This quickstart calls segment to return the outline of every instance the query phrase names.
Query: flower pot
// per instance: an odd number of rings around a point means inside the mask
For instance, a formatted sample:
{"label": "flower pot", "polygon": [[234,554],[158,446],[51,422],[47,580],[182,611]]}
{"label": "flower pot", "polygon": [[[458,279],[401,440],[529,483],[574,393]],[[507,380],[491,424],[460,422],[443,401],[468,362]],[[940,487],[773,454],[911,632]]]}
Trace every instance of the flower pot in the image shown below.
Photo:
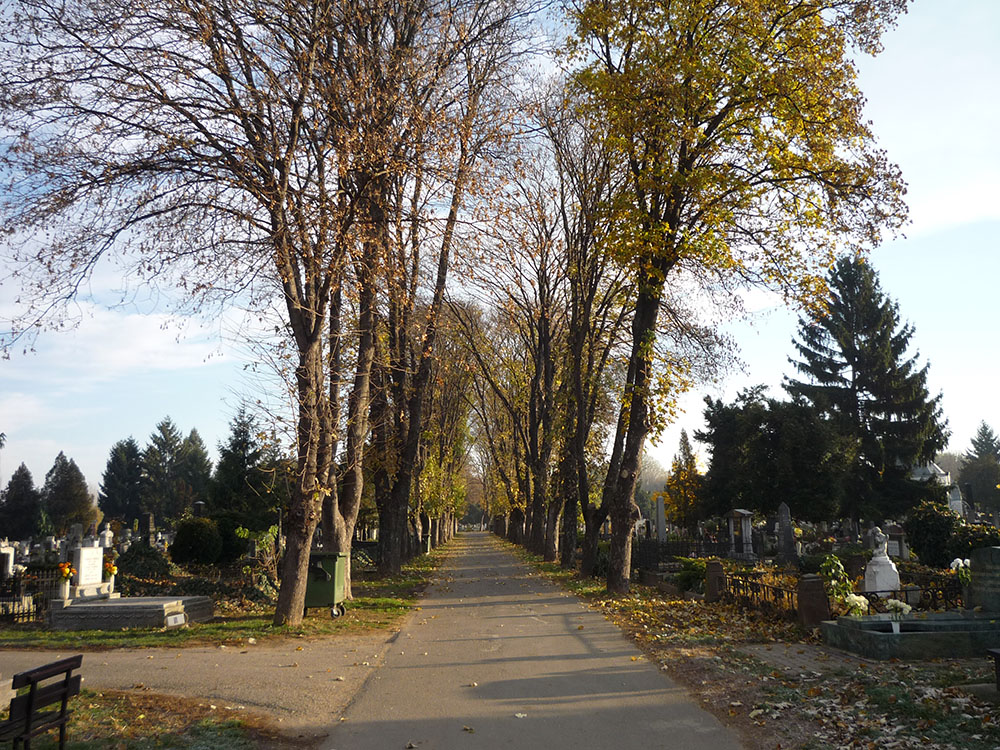
{"label": "flower pot", "polygon": [[58,598],[64,600],[69,599],[70,595],[70,580],[60,580],[59,584],[58,593]]}
{"label": "flower pot", "polygon": [[896,635],[900,633],[900,620],[891,620],[892,633]]}

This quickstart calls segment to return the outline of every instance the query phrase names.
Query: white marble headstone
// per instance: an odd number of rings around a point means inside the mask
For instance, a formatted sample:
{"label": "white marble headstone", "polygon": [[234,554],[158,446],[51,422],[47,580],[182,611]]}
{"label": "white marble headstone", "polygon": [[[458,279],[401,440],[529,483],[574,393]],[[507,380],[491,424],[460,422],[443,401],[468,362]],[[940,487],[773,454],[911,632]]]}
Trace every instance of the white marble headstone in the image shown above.
{"label": "white marble headstone", "polygon": [[74,551],[74,566],[77,571],[76,586],[101,583],[102,579],[104,554],[102,549],[98,547],[81,547]]}

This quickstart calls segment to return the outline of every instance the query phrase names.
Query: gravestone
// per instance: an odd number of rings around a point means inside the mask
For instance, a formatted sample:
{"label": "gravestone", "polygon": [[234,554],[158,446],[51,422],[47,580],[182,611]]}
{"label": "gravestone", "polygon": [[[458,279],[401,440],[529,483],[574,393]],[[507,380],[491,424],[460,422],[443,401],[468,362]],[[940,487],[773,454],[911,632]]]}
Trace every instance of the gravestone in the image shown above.
{"label": "gravestone", "polygon": [[910,559],[909,549],[905,539],[905,534],[903,528],[896,523],[887,527],[886,532],[888,536],[887,548],[888,554],[892,557],[897,557],[902,560],[906,561]]}
{"label": "gravestone", "polygon": [[13,576],[13,569],[15,554],[15,549],[11,546],[0,546],[0,580],[6,579]]}
{"label": "gravestone", "polygon": [[104,555],[103,550],[97,547],[80,547],[74,551],[74,557],[73,562],[77,572],[74,584],[78,587],[101,583],[102,579]]}
{"label": "gravestone", "polygon": [[[727,514],[727,518],[730,542],[730,555],[746,558],[753,558],[752,535],[752,512],[744,509],[734,509]],[[739,532],[736,528],[738,523]]]}
{"label": "gravestone", "polygon": [[69,548],[72,549],[81,545],[84,537],[83,525],[79,523],[76,523],[71,525],[67,540]]}
{"label": "gravestone", "polygon": [[966,608],[971,609],[979,606],[984,612],[1000,612],[1000,547],[975,548],[970,554],[970,563],[971,579],[968,589],[968,601]]}
{"label": "gravestone", "polygon": [[656,507],[656,515],[657,541],[661,543],[666,541],[665,496],[657,495],[655,499]]}
{"label": "gravestone", "polygon": [[155,538],[156,530],[153,513],[142,513],[142,516],[139,528],[139,532],[144,539],[147,546],[152,547],[155,545]]}
{"label": "gravestone", "polygon": [[796,549],[794,533],[794,529],[792,524],[789,506],[784,501],[779,505],[778,512],[778,559],[782,562],[791,562],[797,560],[798,555]]}
{"label": "gravestone", "polygon": [[887,548],[888,537],[883,533],[879,527],[874,527],[871,537],[874,543],[873,556],[866,566],[864,588],[864,592],[879,592],[881,597],[888,597],[900,589],[900,580],[898,571],[895,565],[888,557]]}
{"label": "gravestone", "polygon": [[114,534],[110,527],[110,523],[105,523],[104,528],[99,535],[99,546],[107,550],[113,547]]}

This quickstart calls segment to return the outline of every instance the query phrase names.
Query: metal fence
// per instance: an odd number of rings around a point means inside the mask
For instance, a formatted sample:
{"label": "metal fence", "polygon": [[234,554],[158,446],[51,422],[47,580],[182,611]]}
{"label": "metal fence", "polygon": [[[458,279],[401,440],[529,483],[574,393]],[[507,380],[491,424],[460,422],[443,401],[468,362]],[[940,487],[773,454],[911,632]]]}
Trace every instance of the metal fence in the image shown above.
{"label": "metal fence", "polygon": [[763,582],[757,574],[749,573],[728,573],[726,577],[726,582],[723,595],[726,600],[745,608],[751,608],[784,616],[793,617],[797,614],[798,606],[797,590],[793,588],[787,588]]}
{"label": "metal fence", "polygon": [[37,622],[44,622],[49,606],[49,600],[57,596],[61,577],[58,568],[32,568],[25,572],[16,574],[0,581],[0,623],[17,624]]}
{"label": "metal fence", "polygon": [[909,604],[914,610],[925,611],[951,610],[963,608],[963,592],[959,582],[928,583],[924,586],[914,585],[900,590],[861,592],[858,594],[868,600],[868,614],[884,613],[889,612],[885,602],[890,598]]}

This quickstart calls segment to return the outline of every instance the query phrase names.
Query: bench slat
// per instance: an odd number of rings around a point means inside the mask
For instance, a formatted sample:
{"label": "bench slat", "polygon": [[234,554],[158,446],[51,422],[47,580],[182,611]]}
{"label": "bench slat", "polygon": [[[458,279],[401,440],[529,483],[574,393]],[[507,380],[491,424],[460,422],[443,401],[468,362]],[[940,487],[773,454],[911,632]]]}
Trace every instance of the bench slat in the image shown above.
{"label": "bench slat", "polygon": [[12,724],[8,722],[0,723],[0,743],[18,737],[33,736],[60,726],[68,719],[72,711],[67,710],[65,718],[57,711],[51,711],[37,714],[30,727],[26,727],[21,721]]}
{"label": "bench slat", "polygon": [[62,673],[80,668],[82,661],[82,653],[40,667],[28,670],[15,674],[12,679],[12,686],[13,690],[28,686],[32,683],[41,681]]}
{"label": "bench slat", "polygon": [[61,702],[64,698],[70,698],[79,694],[82,678],[79,674],[69,678],[69,680],[40,687],[35,690],[33,700],[30,693],[17,696],[10,701],[10,719],[23,720],[27,713],[30,701],[35,712],[55,703]]}

